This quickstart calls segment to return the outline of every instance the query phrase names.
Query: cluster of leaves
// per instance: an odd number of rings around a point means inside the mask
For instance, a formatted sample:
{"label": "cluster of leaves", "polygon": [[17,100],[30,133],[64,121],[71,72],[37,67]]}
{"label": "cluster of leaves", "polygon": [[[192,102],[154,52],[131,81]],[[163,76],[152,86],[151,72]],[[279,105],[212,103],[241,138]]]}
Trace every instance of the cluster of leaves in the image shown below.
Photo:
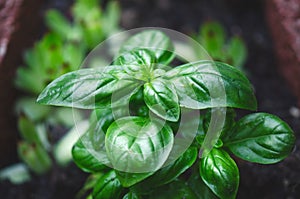
{"label": "cluster of leaves", "polygon": [[[93,173],[84,189],[92,188],[92,192],[88,197],[103,199],[116,198],[130,199],[147,198],[236,198],[239,182],[239,172],[235,161],[231,158],[231,154],[248,161],[264,164],[275,163],[284,159],[292,150],[295,139],[291,128],[283,121],[276,116],[265,113],[258,113],[250,114],[236,121],[234,108],[257,110],[256,100],[250,83],[243,73],[234,67],[223,63],[204,60],[173,67],[167,67],[175,57],[171,40],[163,32],[155,30],[146,30],[132,36],[122,45],[113,64],[104,68],[82,69],[68,73],[51,82],[38,97],[38,102],[44,104],[89,109],[93,110],[90,120],[90,127],[74,146],[72,152],[75,163],[86,172]],[[193,143],[175,159],[173,153],[178,145],[175,134],[180,132],[180,139],[190,135],[190,131],[194,131]],[[218,129],[211,128],[219,122],[212,115],[225,116],[224,125]],[[219,94],[221,81],[226,93],[226,100],[218,100],[223,97]],[[210,136],[214,137],[210,140],[212,147],[204,153],[206,139]],[[193,112],[201,110],[205,113],[198,117],[194,117]],[[189,129],[192,123],[197,123],[196,129]],[[188,116],[187,122],[181,122]],[[179,128],[182,124],[188,128]],[[210,128],[216,131],[210,132]]]}
{"label": "cluster of leaves", "polygon": [[[18,68],[15,81],[16,87],[24,92],[24,96],[19,99],[16,105],[17,113],[19,117],[18,124],[19,131],[23,140],[19,142],[18,149],[20,157],[27,165],[28,167],[36,173],[41,174],[51,169],[52,161],[48,153],[52,151],[52,147],[48,141],[48,136],[49,126],[62,126],[62,129],[68,129],[74,125],[73,113],[71,109],[67,108],[55,108],[42,106],[36,103],[36,97],[48,83],[63,74],[78,69],[83,60],[88,52],[111,34],[118,30],[119,16],[119,8],[117,3],[112,1],[108,2],[106,10],[102,10],[98,0],[76,0],[71,9],[71,14],[72,22],[58,11],[53,9],[47,11],[45,20],[49,31],[46,34],[40,41],[36,42],[34,48],[26,50],[24,59],[25,65]],[[62,151],[57,152],[58,157],[54,154],[58,163],[65,164],[71,160],[71,147],[66,146]],[[59,154],[69,149],[69,158],[65,159]],[[77,118],[81,117],[76,111]]]}
{"label": "cluster of leaves", "polygon": [[247,49],[243,40],[238,36],[233,36],[227,41],[225,28],[219,23],[214,21],[210,21],[205,23],[200,27],[199,34],[195,36],[195,39],[200,42],[203,47],[214,60],[224,62],[236,67],[242,71],[244,71],[243,66],[245,63],[247,56]]}

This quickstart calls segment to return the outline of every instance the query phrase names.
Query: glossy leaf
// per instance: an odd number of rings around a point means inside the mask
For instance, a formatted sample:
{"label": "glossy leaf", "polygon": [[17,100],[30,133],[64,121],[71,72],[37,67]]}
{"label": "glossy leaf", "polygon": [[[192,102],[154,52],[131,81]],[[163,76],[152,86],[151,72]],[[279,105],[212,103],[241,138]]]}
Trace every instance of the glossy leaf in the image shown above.
{"label": "glossy leaf", "polygon": [[151,82],[144,85],[144,99],[146,104],[150,110],[159,116],[169,121],[174,121],[174,122],[178,120],[180,115],[180,110],[178,101],[178,97],[176,93],[175,89],[171,83],[165,80],[164,81],[158,80],[156,80]]}
{"label": "glossy leaf", "polygon": [[143,180],[153,174],[153,172],[143,173],[130,173],[119,171],[115,171],[117,176],[117,177],[121,183],[123,187],[129,187],[136,184],[137,183]]}
{"label": "glossy leaf", "polygon": [[117,178],[115,173],[114,170],[112,170],[108,172],[101,176],[94,187],[93,192],[92,194],[94,199],[105,199],[120,198],[121,194],[123,189],[118,179]]}
{"label": "glossy leaf", "polygon": [[75,144],[72,149],[72,154],[74,162],[83,170],[87,172],[96,172],[101,171],[107,168],[107,165],[110,165],[110,162],[107,157],[105,150],[105,136],[104,131],[106,132],[107,125],[112,123],[113,119],[111,115],[111,110],[102,110],[101,114],[103,117],[106,113],[106,117],[99,118],[93,114],[91,115],[95,117],[93,117],[89,128],[87,132],[82,136],[78,140]]}
{"label": "glossy leaf", "polygon": [[127,40],[122,46],[119,52],[120,55],[126,52],[133,51],[131,50],[138,49],[145,49],[149,50],[154,53],[157,61],[162,64],[167,64],[171,62],[174,57],[173,50],[174,48],[171,41],[163,32],[156,30],[146,30],[134,35]]}
{"label": "glossy leaf", "polygon": [[213,149],[207,156],[201,159],[200,166],[200,174],[202,179],[209,188],[219,197],[223,199],[235,199],[238,188],[239,182],[239,172],[236,164],[232,158],[223,150]]}
{"label": "glossy leaf", "polygon": [[200,172],[193,172],[188,180],[188,185],[195,194],[196,195],[198,199],[217,199],[217,197],[203,181],[200,176],[199,173]]}
{"label": "glossy leaf", "polygon": [[215,107],[226,107],[239,108],[251,110],[255,110],[257,107],[256,100],[250,83],[246,77],[237,69],[224,63],[209,61],[200,61],[183,65],[182,65],[167,72],[165,76],[168,79],[173,82],[174,86],[176,90],[179,98],[180,106],[195,109],[203,109]]}
{"label": "glossy leaf", "polygon": [[224,141],[225,145],[237,156],[245,160],[257,163],[265,164],[269,164],[278,162],[285,158],[292,150],[294,146],[295,141],[295,137],[291,128],[283,121],[279,118],[273,115],[265,113],[257,113],[248,115],[238,121],[235,127]]}
{"label": "glossy leaf", "polygon": [[174,137],[173,136],[172,130],[168,125],[157,119],[150,119],[142,117],[124,117],[117,120],[110,125],[107,131],[105,139],[105,144],[108,157],[116,170],[132,173],[143,173],[152,172],[160,168],[166,160],[173,146]]}
{"label": "glossy leaf", "polygon": [[147,66],[149,69],[152,64],[155,64],[156,60],[155,56],[151,50],[145,49],[132,49],[134,50],[127,52],[122,53],[124,54],[119,55],[115,61],[115,65],[138,65]]}
{"label": "glossy leaf", "polygon": [[[37,100],[39,103],[51,105],[64,106],[71,107],[88,109],[101,108],[105,108],[109,107],[114,104],[119,103],[129,98],[132,94],[136,92],[140,83],[129,80],[121,80],[113,74],[107,73],[100,69],[82,69],[77,71],[68,73],[58,78],[48,85],[44,90],[39,96]],[[117,102],[113,99],[118,99],[118,102]],[[117,71],[111,71],[116,73]]]}
{"label": "glossy leaf", "polygon": [[133,187],[134,190],[138,192],[145,193],[152,191],[153,188],[166,184],[174,180],[182,174],[193,165],[197,158],[198,151],[196,147],[191,147],[174,162],[168,166],[164,167],[156,172],[151,176],[143,181],[137,184]]}

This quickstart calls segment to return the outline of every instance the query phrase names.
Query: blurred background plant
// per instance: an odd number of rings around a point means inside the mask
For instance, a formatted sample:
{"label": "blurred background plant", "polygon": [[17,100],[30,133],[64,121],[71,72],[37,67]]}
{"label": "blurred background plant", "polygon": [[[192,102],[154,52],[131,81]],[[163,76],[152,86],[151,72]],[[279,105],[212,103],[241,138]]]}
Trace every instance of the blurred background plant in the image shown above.
{"label": "blurred background plant", "polygon": [[[45,20],[48,30],[41,40],[36,42],[33,48],[26,51],[24,57],[24,66],[20,66],[17,71],[17,75],[15,81],[16,86],[22,93],[15,106],[16,112],[18,119],[18,128],[21,139],[18,144],[18,149],[19,157],[23,162],[4,169],[0,172],[0,179],[8,179],[13,183],[17,184],[30,180],[30,174],[29,170],[36,174],[43,174],[50,170],[53,163],[62,166],[66,165],[72,160],[71,149],[78,137],[75,127],[71,129],[74,125],[74,118],[78,121],[83,120],[82,114],[78,111],[66,108],[60,108],[43,106],[36,103],[37,96],[47,84],[56,78],[65,73],[78,69],[88,52],[105,39],[115,32],[119,31],[120,10],[118,4],[113,1],[109,1],[105,9],[100,6],[99,0],[76,0],[71,8],[71,12],[70,19],[57,10],[53,9],[46,11]],[[87,122],[84,121],[77,123],[76,128],[81,128],[83,132],[87,126]],[[59,132],[61,139],[56,140],[52,137]]]}

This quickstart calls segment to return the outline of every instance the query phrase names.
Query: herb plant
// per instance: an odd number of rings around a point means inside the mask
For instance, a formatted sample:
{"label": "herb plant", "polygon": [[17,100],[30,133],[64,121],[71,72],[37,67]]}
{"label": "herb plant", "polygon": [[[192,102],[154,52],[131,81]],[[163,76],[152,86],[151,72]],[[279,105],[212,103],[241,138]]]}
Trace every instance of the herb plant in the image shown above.
{"label": "herb plant", "polygon": [[208,21],[201,26],[198,35],[195,36],[195,39],[201,43],[204,48],[214,60],[223,62],[227,63],[236,67],[242,71],[244,71],[243,64],[244,66],[247,56],[247,49],[245,44],[243,40],[240,36],[236,35],[227,40],[225,28],[219,23],[215,21]]}
{"label": "herb plant", "polygon": [[[235,68],[224,63],[205,60],[189,63],[174,67],[172,60],[177,57],[173,52],[173,44],[169,37],[159,30],[146,30],[130,37],[121,47],[112,65],[106,67],[82,69],[65,74],[51,82],[38,97],[37,101],[42,104],[61,106],[92,110],[89,129],[81,136],[73,147],[72,153],[75,163],[83,170],[92,174],[84,189],[93,189],[88,197],[105,199],[112,198],[190,198],[235,198],[238,190],[239,182],[239,170],[231,155],[247,161],[263,164],[272,164],[283,160],[291,151],[294,145],[295,138],[292,130],[285,122],[273,115],[266,113],[255,113],[247,115],[240,119],[236,119],[235,109],[257,110],[257,104],[251,85],[245,75]],[[181,147],[188,139],[192,139],[185,149]],[[219,85],[224,88],[225,96],[223,96]]]}
{"label": "herb plant", "polygon": [[[55,157],[56,162],[60,165],[66,165],[71,159],[71,147],[76,140],[72,141],[74,130],[67,130],[74,126],[73,115],[73,110],[66,108],[58,108],[42,106],[36,103],[36,97],[48,83],[65,73],[76,70],[88,52],[111,34],[119,29],[118,25],[120,16],[119,8],[117,2],[109,1],[105,10],[101,8],[99,0],[76,0],[72,6],[70,14],[72,21],[67,18],[57,10],[51,9],[46,12],[45,20],[48,30],[41,40],[37,41],[32,49],[26,50],[24,58],[24,66],[20,66],[17,71],[15,82],[16,86],[23,93],[16,105],[16,110],[18,117],[18,129],[22,140],[18,142],[18,151],[20,159],[27,165],[21,170],[26,172],[26,176],[30,175],[26,169],[27,168],[37,174],[42,174],[50,170],[53,163],[51,155]],[[53,146],[49,143],[53,143],[53,132],[55,131],[68,132],[65,138],[62,139]],[[77,118],[81,118],[80,112],[75,112]],[[84,121],[79,128],[86,128]],[[30,179],[24,177],[24,181]],[[52,137],[49,142],[48,137]]]}

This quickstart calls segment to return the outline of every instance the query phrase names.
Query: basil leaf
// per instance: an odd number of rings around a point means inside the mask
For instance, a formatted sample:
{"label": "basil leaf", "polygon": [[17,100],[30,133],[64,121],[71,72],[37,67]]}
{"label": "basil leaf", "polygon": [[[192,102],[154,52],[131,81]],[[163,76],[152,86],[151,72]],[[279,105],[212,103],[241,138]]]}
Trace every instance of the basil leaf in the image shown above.
{"label": "basil leaf", "polygon": [[[106,108],[112,105],[117,104],[113,99],[121,99],[117,101],[120,102],[119,103],[130,97],[134,93],[136,92],[138,88],[140,83],[136,82],[132,80],[126,80],[120,79],[113,74],[107,72],[103,72],[103,69],[82,69],[77,71],[68,73],[63,75],[52,82],[48,85],[38,97],[37,102],[44,104],[88,109],[101,108]],[[122,73],[121,69],[118,71],[112,71],[117,68],[112,66],[111,73]]]}
{"label": "basil leaf", "polygon": [[176,93],[175,89],[172,84],[166,80],[164,81],[160,80],[156,80],[149,83],[144,84],[144,100],[149,109],[157,115],[169,121],[178,121],[180,114],[180,110],[178,102],[178,97]]}
{"label": "basil leaf", "polygon": [[[97,150],[92,150],[94,147],[91,139],[89,133],[85,133],[75,144],[72,149],[72,153],[73,159],[77,166],[86,172],[96,172],[101,171],[107,168],[106,164],[109,164],[109,160],[108,160],[105,152],[99,152],[98,151],[97,156],[93,152]],[[102,142],[103,142],[104,145],[104,139]],[[100,162],[99,158],[100,159],[102,160]]]}
{"label": "basil leaf", "polygon": [[132,189],[138,192],[144,193],[149,192],[154,188],[168,183],[172,181],[178,177],[193,165],[197,158],[198,151],[196,147],[191,147],[174,162],[171,164],[159,170],[153,175],[141,182],[135,185]]}
{"label": "basil leaf", "polygon": [[193,109],[203,109],[215,107],[226,107],[239,108],[251,110],[256,110],[257,106],[256,99],[253,92],[252,87],[247,78],[237,69],[224,63],[209,61],[200,61],[192,63],[179,66],[169,71],[165,75],[166,78],[172,81],[178,94],[179,100],[181,106]]}
{"label": "basil leaf", "polygon": [[119,171],[116,171],[117,178],[118,178],[121,183],[123,187],[129,187],[143,180],[153,174],[153,172],[143,173],[131,173]]}
{"label": "basil leaf", "polygon": [[105,143],[107,155],[115,169],[121,171],[132,173],[146,173],[155,171],[161,167],[166,160],[173,146],[174,138],[172,130],[168,125],[157,119],[151,119],[140,117],[124,117],[117,120],[110,125],[107,131],[105,139]]}
{"label": "basil leaf", "polygon": [[188,180],[188,185],[195,194],[196,195],[198,199],[217,199],[217,197],[210,189],[202,180],[200,176],[198,170],[197,172],[193,172],[189,179]]}
{"label": "basil leaf", "polygon": [[126,52],[129,52],[135,49],[146,49],[152,51],[155,56],[158,63],[164,64],[166,65],[170,63],[173,59],[175,55],[173,54],[174,48],[172,43],[170,39],[163,32],[156,30],[146,30],[144,31],[134,35],[127,40],[122,46],[118,54],[122,54]]}
{"label": "basil leaf", "polygon": [[94,199],[105,199],[120,198],[123,189],[118,179],[117,178],[115,173],[114,170],[112,170],[102,175],[104,176],[101,176],[94,187],[93,192],[92,194]]}
{"label": "basil leaf", "polygon": [[279,118],[273,115],[265,113],[256,113],[254,114],[248,115],[238,121],[236,125],[224,141],[225,144],[230,150],[233,153],[237,156],[245,160],[257,163],[266,164],[270,164],[278,162],[285,158],[291,152],[295,142],[295,137],[291,128],[283,121]]}
{"label": "basil leaf", "polygon": [[223,199],[234,199],[237,193],[239,182],[239,172],[236,164],[232,158],[223,150],[216,149],[212,149],[212,150],[205,158],[201,159],[200,166],[200,174],[202,179],[209,188],[219,197]]}
{"label": "basil leaf", "polygon": [[83,170],[87,172],[95,172],[102,171],[108,167],[105,165],[110,165],[110,162],[107,157],[105,149],[105,134],[108,127],[114,120],[114,118],[110,109],[96,109],[91,115],[90,126],[86,133],[80,137],[78,141],[75,144],[72,149],[72,153],[73,159],[77,166]]}
{"label": "basil leaf", "polygon": [[156,63],[156,58],[152,51],[147,49],[134,49],[132,50],[127,52],[127,51],[122,54],[118,57],[117,58],[114,63],[116,64],[114,65],[142,65],[150,67],[151,65]]}

